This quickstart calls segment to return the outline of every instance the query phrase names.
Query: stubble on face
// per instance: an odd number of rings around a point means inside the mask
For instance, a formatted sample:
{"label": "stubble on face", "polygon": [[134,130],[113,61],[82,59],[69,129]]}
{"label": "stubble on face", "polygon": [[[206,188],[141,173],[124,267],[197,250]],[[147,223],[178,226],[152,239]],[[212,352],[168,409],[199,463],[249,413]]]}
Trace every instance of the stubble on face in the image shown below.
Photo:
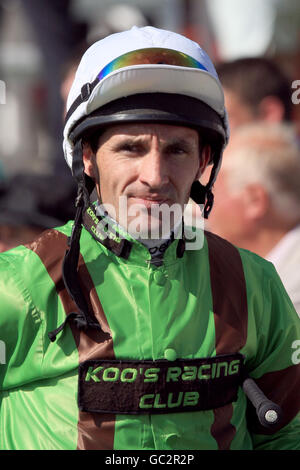
{"label": "stubble on face", "polygon": [[[144,231],[150,224],[163,225],[163,213],[153,217],[153,211],[163,207],[179,206],[182,212],[189,198],[191,185],[198,175],[200,163],[199,154],[199,137],[197,131],[186,127],[160,124],[131,124],[112,126],[101,135],[95,161],[99,178],[97,187],[103,206],[108,206],[110,210],[114,207],[114,214],[110,214],[119,222],[127,219],[127,226],[138,217]],[[123,197],[127,203],[127,211],[126,218],[120,211],[120,201]],[[170,226],[174,225],[173,219]]]}

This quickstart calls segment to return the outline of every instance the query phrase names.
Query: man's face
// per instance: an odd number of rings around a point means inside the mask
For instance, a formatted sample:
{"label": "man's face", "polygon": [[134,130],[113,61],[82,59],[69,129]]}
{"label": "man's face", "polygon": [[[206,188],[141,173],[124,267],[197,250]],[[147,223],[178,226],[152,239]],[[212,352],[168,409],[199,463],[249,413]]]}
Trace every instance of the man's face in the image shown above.
{"label": "man's face", "polygon": [[[152,215],[163,205],[169,207],[175,204],[183,210],[184,206],[188,201],[192,183],[199,177],[207,162],[208,157],[200,158],[200,143],[197,131],[185,127],[160,124],[128,124],[113,126],[106,130],[99,139],[99,145],[96,155],[84,153],[85,170],[96,182],[96,186],[102,203],[117,221],[128,229],[139,222],[140,226],[137,230],[145,238],[157,238],[145,233],[151,228],[154,232],[159,229],[159,238],[165,232],[163,216]],[[170,229],[175,224],[172,219]],[[124,200],[126,204],[127,213],[124,208]],[[125,211],[127,221],[123,219]],[[111,209],[115,209],[114,215]]]}
{"label": "man's face", "polygon": [[251,191],[248,185],[240,187],[232,184],[238,178],[235,171],[235,177],[232,178],[233,167],[231,165],[232,159],[236,150],[233,140],[225,150],[223,157],[223,162],[216,181],[213,188],[214,198],[214,205],[208,219],[207,226],[209,230],[236,245],[243,248],[248,248],[249,239],[253,238],[257,229],[257,225],[256,218],[252,216],[254,202],[251,200]]}

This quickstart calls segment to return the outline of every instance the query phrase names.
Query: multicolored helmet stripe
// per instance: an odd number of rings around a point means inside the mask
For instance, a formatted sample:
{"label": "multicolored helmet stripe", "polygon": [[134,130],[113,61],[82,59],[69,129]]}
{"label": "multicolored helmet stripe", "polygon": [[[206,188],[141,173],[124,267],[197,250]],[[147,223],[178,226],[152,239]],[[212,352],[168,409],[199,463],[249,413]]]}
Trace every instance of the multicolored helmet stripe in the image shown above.
{"label": "multicolored helmet stripe", "polygon": [[98,76],[99,81],[101,80],[111,73],[125,67],[137,65],[158,65],[160,64],[178,66],[200,69],[206,71],[207,70],[199,61],[188,55],[179,51],[163,48],[144,48],[126,53],[116,58],[106,65],[101,71]]}

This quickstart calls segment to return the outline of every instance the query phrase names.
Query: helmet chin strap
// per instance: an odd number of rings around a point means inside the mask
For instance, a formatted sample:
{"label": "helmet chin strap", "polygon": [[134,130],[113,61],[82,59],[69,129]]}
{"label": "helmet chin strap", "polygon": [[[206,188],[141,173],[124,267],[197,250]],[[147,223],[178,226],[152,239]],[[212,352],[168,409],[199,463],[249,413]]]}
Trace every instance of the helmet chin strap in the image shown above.
{"label": "helmet chin strap", "polygon": [[62,331],[66,323],[73,320],[77,327],[85,329],[90,327],[102,330],[99,323],[92,318],[89,312],[88,305],[82,291],[77,275],[80,250],[80,237],[82,229],[82,225],[83,215],[89,206],[90,202],[90,193],[92,192],[94,185],[91,179],[85,175],[82,154],[82,139],[76,142],[74,149],[74,158],[72,168],[73,175],[77,182],[78,186],[77,198],[75,203],[76,209],[76,213],[71,235],[68,239],[68,247],[64,257],[62,271],[63,280],[66,288],[70,296],[78,308],[78,312],[72,312],[68,314],[65,321],[55,330],[48,333],[50,340],[55,341],[57,334]]}
{"label": "helmet chin strap", "polygon": [[199,180],[194,181],[191,188],[190,197],[197,204],[204,205],[203,214],[204,218],[207,219],[213,207],[214,201],[214,196],[212,192],[212,189],[215,182],[221,166],[222,160],[222,156],[223,150],[219,148],[218,152],[219,158],[213,159],[214,161],[213,166],[211,170],[208,182],[205,186],[198,181]]}
{"label": "helmet chin strap", "polygon": [[214,201],[214,196],[212,192],[212,188],[214,184],[218,174],[221,165],[222,157],[222,152],[217,160],[213,165],[210,175],[208,183],[205,185],[201,184],[198,180],[194,181],[191,188],[190,197],[198,204],[204,205],[203,215],[205,219],[207,219],[212,209]]}
{"label": "helmet chin strap", "polygon": [[212,192],[208,184],[204,186],[197,180],[193,182],[191,189],[190,196],[196,204],[203,205],[204,205],[203,213],[203,217],[207,219],[211,210],[213,205],[213,201],[214,197]]}

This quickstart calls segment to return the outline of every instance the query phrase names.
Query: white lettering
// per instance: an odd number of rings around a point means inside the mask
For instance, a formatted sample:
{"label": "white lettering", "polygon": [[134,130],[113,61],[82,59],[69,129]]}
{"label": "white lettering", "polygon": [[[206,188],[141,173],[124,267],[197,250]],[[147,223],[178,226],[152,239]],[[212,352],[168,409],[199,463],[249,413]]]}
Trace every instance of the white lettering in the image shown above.
{"label": "white lettering", "polygon": [[[99,205],[101,212],[107,214],[114,220],[118,220],[117,224],[114,224],[105,217],[97,223],[97,229],[103,237],[112,236],[109,234],[119,232],[120,236],[126,238],[126,231],[135,239],[149,239],[157,240],[167,238],[170,234],[174,226],[178,227],[182,219],[184,219],[184,233],[180,228],[175,232],[175,238],[180,239],[184,234],[186,250],[197,250],[203,248],[204,236],[204,220],[201,216],[202,206],[197,207],[197,211],[190,210],[190,204],[184,205],[183,210],[180,204],[175,203],[169,206],[167,203],[157,204],[154,203],[149,207],[141,203],[128,205],[127,196],[119,196],[119,204],[117,209],[112,205],[107,203]],[[90,213],[95,223],[98,219]],[[106,225],[109,224],[109,229]]]}
{"label": "white lettering", "polygon": [[296,349],[296,351],[294,351],[291,357],[292,363],[295,364],[295,365],[300,363],[300,340],[295,340],[292,344],[292,349]]}
{"label": "white lettering", "polygon": [[4,341],[0,340],[0,364],[6,364],[6,347]]}
{"label": "white lettering", "polygon": [[292,97],[291,97],[293,104],[297,105],[298,104],[300,103],[300,80],[294,80],[292,83],[292,88],[295,89],[297,89],[292,93]]}
{"label": "white lettering", "polygon": [[0,104],[6,104],[6,85],[4,81],[0,80]]}

